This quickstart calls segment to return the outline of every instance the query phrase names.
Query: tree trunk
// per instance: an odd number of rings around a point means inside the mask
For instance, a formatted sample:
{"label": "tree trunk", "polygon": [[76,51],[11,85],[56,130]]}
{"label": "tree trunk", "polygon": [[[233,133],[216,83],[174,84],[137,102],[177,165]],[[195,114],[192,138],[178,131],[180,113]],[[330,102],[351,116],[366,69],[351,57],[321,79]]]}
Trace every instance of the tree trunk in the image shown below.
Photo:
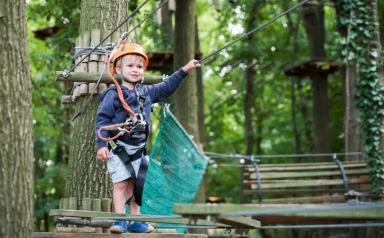
{"label": "tree trunk", "polygon": [[0,55],[2,60],[0,74],[0,138],[1,138],[0,149],[0,237],[4,238],[33,237],[33,186],[33,156],[32,123],[31,82],[29,67],[29,56],[27,40],[26,4],[24,0],[14,0],[16,1],[4,0],[0,12]]}
{"label": "tree trunk", "polygon": [[161,24],[165,30],[167,35],[168,39],[173,39],[173,30],[172,17],[172,13],[169,9],[169,8],[168,4],[164,4],[161,9],[161,20],[162,18]]}
{"label": "tree trunk", "polygon": [[[357,152],[362,151],[362,146],[360,125],[359,110],[354,102],[356,90],[357,71],[356,66],[356,61],[348,60],[345,65],[342,66],[341,72],[343,80],[344,104],[344,115],[345,113],[344,122],[345,150],[346,153],[351,152]],[[350,18],[350,14],[345,16],[342,15],[343,10],[342,1],[334,1],[336,12],[338,16],[337,25],[338,30],[341,36],[345,38],[348,45],[349,43],[348,28],[339,23],[342,17]],[[356,156],[346,156],[346,161],[360,160],[364,158]]]}
{"label": "tree trunk", "polygon": [[[174,35],[175,39],[174,60],[174,69],[175,71],[186,64],[190,60],[194,58],[195,50],[195,0],[176,0],[175,27],[175,31]],[[175,105],[175,115],[186,131],[193,136],[195,142],[199,145],[200,141],[198,126],[198,102],[197,93],[196,74],[196,70],[191,70],[188,77],[184,81],[174,95]]]}
{"label": "tree trunk", "polygon": [[[327,153],[331,152],[330,139],[330,124],[329,107],[327,74],[318,74],[311,77],[313,94],[313,116],[315,140],[315,153]],[[306,30],[311,59],[326,60],[326,52],[324,47],[325,41],[324,11],[323,5],[319,3],[318,5],[308,4],[304,4],[302,12],[305,29]]]}
{"label": "tree trunk", "polygon": [[[111,197],[111,193],[112,189],[110,177],[106,169],[106,163],[96,159],[96,151],[94,127],[95,127],[95,117],[99,103],[96,94],[92,99],[83,113],[75,120],[70,149],[70,155],[68,172],[65,190],[65,197],[90,198],[102,198]],[[80,36],[86,31],[90,32],[94,29],[100,29],[102,40],[115,27],[127,17],[128,1],[119,0],[117,1],[111,1],[105,0],[101,1],[91,0],[83,0],[81,6]],[[90,95],[81,96],[75,105],[78,112]],[[127,24],[118,30],[121,33],[128,30]],[[112,41],[107,40],[102,46]]]}
{"label": "tree trunk", "polygon": [[[296,79],[292,77],[291,80],[291,91],[290,89],[291,97],[291,110],[292,122],[293,132],[295,143],[295,150],[296,154],[301,154],[302,152],[301,145],[300,134],[297,128],[297,115],[296,108],[297,102],[295,86],[296,84]],[[290,13],[287,14],[288,25],[290,30],[290,34],[292,37],[293,50],[291,58],[291,62],[296,62],[298,53],[298,36],[300,20],[300,15],[298,18],[296,23],[293,22],[292,18]]]}
{"label": "tree trunk", "polygon": [[[253,123],[252,111],[254,104],[254,89],[253,84],[254,80],[254,67],[252,66],[247,68],[245,73],[246,81],[246,92],[244,102],[245,125],[244,130],[245,128],[246,150],[246,155],[253,155],[254,142]],[[256,20],[258,13],[258,6],[259,2],[255,1],[252,5],[250,9],[251,9],[251,13],[248,20],[247,33],[256,27]],[[247,39],[248,47],[253,48],[255,47],[253,42],[255,34],[250,34]],[[247,63],[252,64],[252,59]]]}

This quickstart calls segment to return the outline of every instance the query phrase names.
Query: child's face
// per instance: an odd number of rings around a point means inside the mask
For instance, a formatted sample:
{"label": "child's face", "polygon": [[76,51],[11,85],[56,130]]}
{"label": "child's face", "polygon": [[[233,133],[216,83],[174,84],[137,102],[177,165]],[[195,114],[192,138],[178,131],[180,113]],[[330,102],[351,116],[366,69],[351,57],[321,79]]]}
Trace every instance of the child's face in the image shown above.
{"label": "child's face", "polygon": [[144,71],[145,59],[141,56],[132,54],[128,54],[128,55],[123,56],[122,61],[120,66],[120,61],[119,59],[116,65],[116,69],[117,73],[122,73],[125,78],[126,79],[131,83],[136,83],[142,80],[143,79]]}

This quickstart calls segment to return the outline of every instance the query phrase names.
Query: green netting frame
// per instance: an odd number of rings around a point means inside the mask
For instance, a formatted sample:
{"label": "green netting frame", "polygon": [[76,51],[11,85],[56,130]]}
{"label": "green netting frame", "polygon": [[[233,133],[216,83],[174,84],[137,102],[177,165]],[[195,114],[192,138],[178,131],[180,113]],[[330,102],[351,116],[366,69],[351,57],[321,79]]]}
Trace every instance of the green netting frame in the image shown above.
{"label": "green netting frame", "polygon": [[161,215],[169,215],[173,214],[172,207],[174,203],[192,203],[194,199],[205,171],[209,159],[199,150],[197,146],[167,107],[164,107],[164,117],[161,123],[159,132],[151,152],[149,166],[143,193],[141,212],[144,214]]}

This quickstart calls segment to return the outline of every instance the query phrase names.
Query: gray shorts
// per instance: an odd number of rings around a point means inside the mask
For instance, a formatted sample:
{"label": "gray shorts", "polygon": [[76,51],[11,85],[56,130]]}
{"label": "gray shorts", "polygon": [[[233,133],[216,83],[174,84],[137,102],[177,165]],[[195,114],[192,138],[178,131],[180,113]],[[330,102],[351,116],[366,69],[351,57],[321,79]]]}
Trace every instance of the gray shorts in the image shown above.
{"label": "gray shorts", "polygon": [[[110,152],[110,157],[107,163],[108,172],[111,174],[112,180],[113,183],[117,183],[125,180],[131,177],[132,177],[125,165],[117,155],[113,153],[112,149]],[[136,151],[144,147],[146,145],[144,144],[137,146],[128,145],[123,143],[117,140],[117,144],[121,146],[127,151],[128,155],[132,155],[132,154],[136,153]],[[139,169],[141,161],[143,158],[131,162],[132,165],[136,174],[138,174]],[[143,157],[148,160],[149,160],[148,156]]]}

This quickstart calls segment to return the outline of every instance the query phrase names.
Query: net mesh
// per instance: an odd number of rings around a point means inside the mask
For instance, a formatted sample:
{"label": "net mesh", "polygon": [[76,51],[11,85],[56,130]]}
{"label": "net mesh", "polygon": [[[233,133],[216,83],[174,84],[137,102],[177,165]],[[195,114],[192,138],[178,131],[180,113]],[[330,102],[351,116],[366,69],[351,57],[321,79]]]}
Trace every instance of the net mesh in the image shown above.
{"label": "net mesh", "polygon": [[141,210],[142,214],[163,215],[169,215],[173,214],[172,209],[173,204],[178,203],[192,203],[194,199],[205,171],[208,160],[201,152],[196,145],[171,112],[165,107],[165,118],[161,121],[160,130],[153,147],[150,156],[150,160],[142,199],[143,203]]}

